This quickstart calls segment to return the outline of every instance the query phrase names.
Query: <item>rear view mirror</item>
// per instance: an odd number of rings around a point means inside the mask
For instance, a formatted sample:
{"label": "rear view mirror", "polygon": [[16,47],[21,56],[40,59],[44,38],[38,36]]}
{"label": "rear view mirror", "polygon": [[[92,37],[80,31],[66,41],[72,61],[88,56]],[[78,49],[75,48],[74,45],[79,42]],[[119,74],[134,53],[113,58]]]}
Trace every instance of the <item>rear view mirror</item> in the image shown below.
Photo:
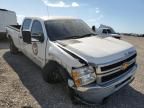
{"label": "rear view mirror", "polygon": [[23,39],[24,42],[28,44],[31,44],[31,32],[29,31],[22,31]]}

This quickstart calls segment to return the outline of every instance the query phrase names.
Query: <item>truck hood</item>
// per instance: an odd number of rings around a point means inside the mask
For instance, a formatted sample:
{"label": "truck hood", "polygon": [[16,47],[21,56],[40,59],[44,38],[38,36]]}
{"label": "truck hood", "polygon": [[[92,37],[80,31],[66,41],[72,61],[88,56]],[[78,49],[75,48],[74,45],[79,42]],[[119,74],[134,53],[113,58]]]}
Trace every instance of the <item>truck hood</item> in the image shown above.
{"label": "truck hood", "polygon": [[119,59],[120,59],[126,56],[126,54],[130,54],[129,55],[135,52],[135,48],[130,44],[121,40],[115,39],[111,37],[104,38],[100,38],[96,36],[91,36],[91,37],[76,39],[65,40],[59,41],[57,42],[67,48],[69,50],[77,54],[81,57],[85,59],[88,62],[97,64],[101,64],[113,61]]}
{"label": "truck hood", "polygon": [[112,36],[121,37],[121,35],[117,34],[109,34]]}

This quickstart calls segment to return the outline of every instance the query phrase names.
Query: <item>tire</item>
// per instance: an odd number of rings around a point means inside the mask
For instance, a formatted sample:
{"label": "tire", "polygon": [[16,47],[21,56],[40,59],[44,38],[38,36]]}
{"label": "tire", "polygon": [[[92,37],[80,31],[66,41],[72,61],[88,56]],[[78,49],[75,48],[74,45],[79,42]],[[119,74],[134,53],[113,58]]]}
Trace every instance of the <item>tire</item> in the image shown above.
{"label": "tire", "polygon": [[73,104],[80,104],[80,103],[76,98],[77,95],[76,94],[74,90],[68,86],[68,78],[69,78],[67,70],[61,66],[57,63],[53,61],[50,61],[45,67],[42,71],[42,73],[44,81],[49,82],[47,83],[53,84],[61,82],[63,82],[63,84],[65,87],[66,91],[70,97]]}
{"label": "tire", "polygon": [[71,78],[68,73],[66,69],[61,66],[59,66],[60,70],[59,68],[61,77],[61,83],[62,81],[64,86],[66,90],[66,91],[70,98],[73,104],[78,105],[83,104],[78,100],[77,96],[78,98],[78,96],[74,90],[70,87],[68,85],[68,79],[70,78],[71,80]]}
{"label": "tire", "polygon": [[44,81],[45,81],[52,84],[57,83],[62,81],[62,78],[59,72],[59,66],[56,62],[52,61],[50,61],[44,68],[42,71],[42,73]]}
{"label": "tire", "polygon": [[10,52],[13,54],[17,54],[18,53],[18,49],[14,44],[12,39],[9,39],[9,44]]}

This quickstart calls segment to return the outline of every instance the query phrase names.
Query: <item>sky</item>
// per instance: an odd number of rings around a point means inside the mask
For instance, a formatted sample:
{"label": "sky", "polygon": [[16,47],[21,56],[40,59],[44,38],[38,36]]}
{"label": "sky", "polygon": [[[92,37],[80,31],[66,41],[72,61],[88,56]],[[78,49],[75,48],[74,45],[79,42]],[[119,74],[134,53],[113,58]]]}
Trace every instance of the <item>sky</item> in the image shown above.
{"label": "sky", "polygon": [[0,8],[11,10],[16,12],[17,18],[20,25],[22,21],[25,16],[35,16],[39,17],[50,16],[70,16],[82,19],[90,26],[95,25],[97,28],[102,24],[110,26],[114,28],[116,32],[129,33],[140,33],[138,34],[144,33],[144,0],[0,0]]}

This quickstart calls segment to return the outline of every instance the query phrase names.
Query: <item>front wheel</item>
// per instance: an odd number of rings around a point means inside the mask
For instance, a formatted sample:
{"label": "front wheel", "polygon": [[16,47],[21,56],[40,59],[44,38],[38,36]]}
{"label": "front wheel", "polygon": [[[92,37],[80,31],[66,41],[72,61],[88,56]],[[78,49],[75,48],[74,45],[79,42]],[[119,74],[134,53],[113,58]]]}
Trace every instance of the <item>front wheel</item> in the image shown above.
{"label": "front wheel", "polygon": [[77,98],[77,96],[76,92],[71,88],[68,86],[68,80],[69,76],[67,70],[61,66],[57,63],[53,61],[50,61],[45,67],[42,71],[43,79],[47,82],[51,84],[62,82],[65,87],[66,92],[68,93],[71,99],[73,104],[83,104],[78,100],[77,100],[76,96]]}
{"label": "front wheel", "polygon": [[42,71],[42,73],[44,81],[45,81],[52,84],[61,82],[62,78],[61,80],[61,76],[59,72],[59,65],[56,64],[58,63],[51,61],[45,66],[45,67]]}

